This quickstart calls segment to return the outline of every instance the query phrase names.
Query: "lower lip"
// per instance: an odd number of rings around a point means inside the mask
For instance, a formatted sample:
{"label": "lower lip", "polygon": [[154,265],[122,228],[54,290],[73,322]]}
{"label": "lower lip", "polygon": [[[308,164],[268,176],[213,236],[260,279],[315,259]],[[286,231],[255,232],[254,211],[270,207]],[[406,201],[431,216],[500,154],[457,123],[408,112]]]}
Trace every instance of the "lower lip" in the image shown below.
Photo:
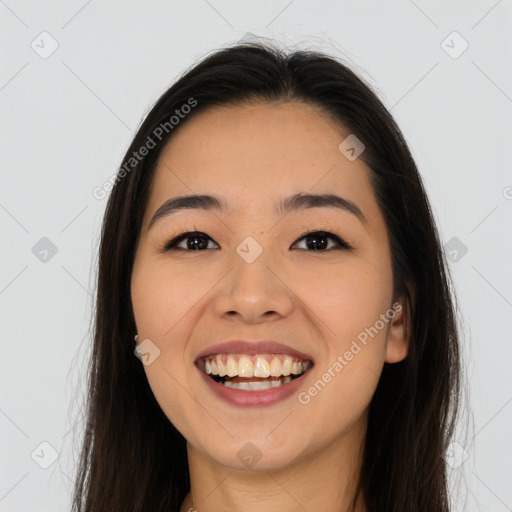
{"label": "lower lip", "polygon": [[229,388],[220,383],[215,381],[202,371],[198,369],[205,382],[218,397],[231,405],[242,407],[258,407],[272,405],[285,399],[298,392],[304,381],[304,376],[308,374],[309,370],[300,377],[278,387],[264,390],[251,391]]}

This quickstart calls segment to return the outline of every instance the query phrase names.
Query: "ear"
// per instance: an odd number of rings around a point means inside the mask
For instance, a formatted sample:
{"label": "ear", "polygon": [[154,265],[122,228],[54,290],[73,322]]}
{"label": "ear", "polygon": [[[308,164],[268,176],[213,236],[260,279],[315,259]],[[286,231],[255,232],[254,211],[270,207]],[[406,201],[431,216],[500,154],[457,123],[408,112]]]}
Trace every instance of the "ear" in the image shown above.
{"label": "ear", "polygon": [[393,303],[392,308],[394,315],[390,322],[388,333],[386,349],[386,355],[385,362],[390,363],[395,363],[401,361],[407,357],[410,342],[411,322],[411,313],[408,302],[404,295]]}

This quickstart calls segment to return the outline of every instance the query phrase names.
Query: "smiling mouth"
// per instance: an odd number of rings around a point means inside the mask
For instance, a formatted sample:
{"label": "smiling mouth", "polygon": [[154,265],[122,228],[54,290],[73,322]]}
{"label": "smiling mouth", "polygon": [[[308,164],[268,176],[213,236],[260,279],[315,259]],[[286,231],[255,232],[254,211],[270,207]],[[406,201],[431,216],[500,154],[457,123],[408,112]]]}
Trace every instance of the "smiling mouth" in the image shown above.
{"label": "smiling mouth", "polygon": [[302,359],[284,354],[261,354],[257,355],[237,354],[226,354],[222,353],[200,358],[196,363],[197,367],[215,381],[229,388],[247,391],[259,391],[282,386],[304,375],[313,365],[312,361]]}

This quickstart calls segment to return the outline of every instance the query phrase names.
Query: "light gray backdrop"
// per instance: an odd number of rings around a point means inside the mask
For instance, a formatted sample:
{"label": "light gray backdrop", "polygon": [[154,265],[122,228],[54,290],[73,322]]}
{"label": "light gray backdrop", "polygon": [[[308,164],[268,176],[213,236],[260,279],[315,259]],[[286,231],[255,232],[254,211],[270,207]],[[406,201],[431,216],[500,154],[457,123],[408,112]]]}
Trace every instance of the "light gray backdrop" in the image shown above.
{"label": "light gray backdrop", "polygon": [[0,304],[2,321],[0,419],[0,512],[68,511],[77,447],[72,435],[81,433],[79,414],[84,381],[83,366],[88,350],[98,237],[106,200],[96,200],[91,193],[114,173],[136,129],[148,108],[182,71],[210,50],[252,35],[269,37],[293,47],[313,47],[343,58],[374,86],[394,115],[409,142],[431,198],[459,296],[465,334],[464,349],[472,413],[447,454],[453,484],[459,486],[458,510],[494,512],[512,511],[511,429],[512,419],[511,343],[512,313],[511,229],[512,211],[512,68],[512,0],[429,2],[425,0],[401,0],[396,2],[276,0],[272,1],[196,0],[185,2],[76,0],[44,2],[0,1],[1,55],[0,81],[2,181],[0,191],[0,220],[2,228],[2,263],[0,269]]}

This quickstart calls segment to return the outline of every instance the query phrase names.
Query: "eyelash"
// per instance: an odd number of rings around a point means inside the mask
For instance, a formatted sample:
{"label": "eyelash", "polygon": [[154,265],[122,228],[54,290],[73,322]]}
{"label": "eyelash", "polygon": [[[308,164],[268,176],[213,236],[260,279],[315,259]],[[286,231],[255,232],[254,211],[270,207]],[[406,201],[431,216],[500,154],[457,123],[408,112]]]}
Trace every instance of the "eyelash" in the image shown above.
{"label": "eyelash", "polygon": [[[338,246],[333,248],[320,250],[299,249],[308,252],[329,252],[333,250],[349,250],[354,248],[339,236],[327,231],[319,230],[315,231],[313,230],[302,234],[294,243],[293,245],[304,238],[310,237],[314,235],[320,235],[324,238],[329,238],[336,241]],[[211,237],[200,231],[188,231],[178,235],[169,241],[161,248],[161,252],[167,252],[172,250],[176,251],[193,252],[200,252],[208,249],[197,250],[178,248],[177,245],[183,241],[193,237],[198,238],[206,238],[212,240]]]}

